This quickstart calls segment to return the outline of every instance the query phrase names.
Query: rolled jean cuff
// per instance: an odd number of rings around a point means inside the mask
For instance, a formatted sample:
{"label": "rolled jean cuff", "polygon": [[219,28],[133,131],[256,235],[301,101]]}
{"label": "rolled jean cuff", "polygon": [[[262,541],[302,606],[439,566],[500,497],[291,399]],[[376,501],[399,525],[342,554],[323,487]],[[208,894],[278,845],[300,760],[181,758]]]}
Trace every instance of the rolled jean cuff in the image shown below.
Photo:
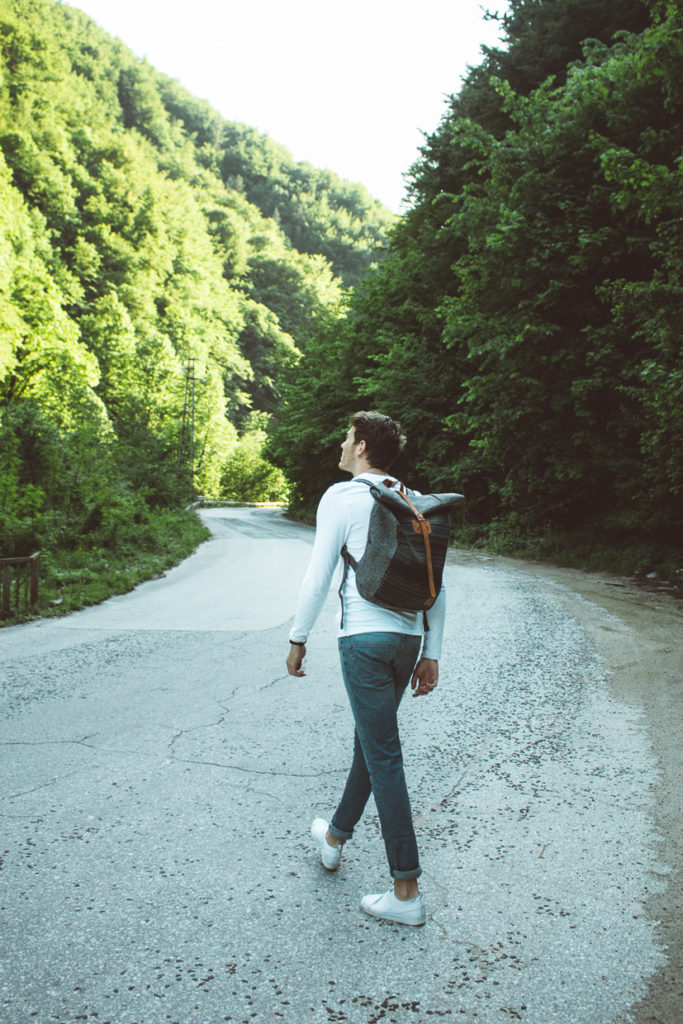
{"label": "rolled jean cuff", "polygon": [[391,876],[395,879],[406,880],[417,879],[422,873],[421,867],[408,871],[401,871],[394,869],[390,869]]}
{"label": "rolled jean cuff", "polygon": [[347,840],[352,838],[353,833],[351,832],[345,831],[335,826],[334,824],[330,823],[328,826],[328,830],[333,837],[339,840]]}

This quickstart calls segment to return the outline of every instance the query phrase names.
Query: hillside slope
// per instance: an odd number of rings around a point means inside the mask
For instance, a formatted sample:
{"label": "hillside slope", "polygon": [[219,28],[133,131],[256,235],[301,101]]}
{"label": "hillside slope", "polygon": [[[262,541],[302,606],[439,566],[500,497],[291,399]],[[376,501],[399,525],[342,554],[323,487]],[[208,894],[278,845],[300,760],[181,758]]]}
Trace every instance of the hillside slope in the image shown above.
{"label": "hillside slope", "polygon": [[248,497],[281,495],[286,481],[261,456],[266,417],[279,402],[280,379],[322,317],[338,316],[346,285],[362,276],[379,259],[392,215],[361,188],[293,160],[283,148],[243,126],[226,123],[211,107],[156,71],[77,10],[51,0],[0,0],[0,553],[14,553],[91,534],[97,543],[112,543],[121,519],[187,498],[195,489],[212,495],[246,489]]}

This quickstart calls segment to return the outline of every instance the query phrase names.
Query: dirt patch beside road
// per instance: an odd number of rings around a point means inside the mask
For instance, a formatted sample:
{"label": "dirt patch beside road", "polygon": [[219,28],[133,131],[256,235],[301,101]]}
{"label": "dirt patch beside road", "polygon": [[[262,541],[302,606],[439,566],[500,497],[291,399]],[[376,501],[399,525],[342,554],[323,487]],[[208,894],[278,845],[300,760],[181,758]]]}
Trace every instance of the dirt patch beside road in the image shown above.
{"label": "dirt patch beside road", "polygon": [[[655,796],[654,819],[661,842],[658,855],[672,870],[665,893],[652,895],[647,908],[651,917],[659,923],[659,932],[669,963],[653,980],[647,997],[632,1010],[634,1024],[680,1024],[683,1020],[683,609],[683,602],[663,590],[642,587],[627,578],[560,568],[520,560],[455,551],[455,562],[492,560],[533,574],[565,589],[552,588],[591,637],[599,654],[610,668],[609,686],[614,699],[645,710],[651,744],[659,763],[660,777]],[[608,614],[596,614],[596,606]]]}

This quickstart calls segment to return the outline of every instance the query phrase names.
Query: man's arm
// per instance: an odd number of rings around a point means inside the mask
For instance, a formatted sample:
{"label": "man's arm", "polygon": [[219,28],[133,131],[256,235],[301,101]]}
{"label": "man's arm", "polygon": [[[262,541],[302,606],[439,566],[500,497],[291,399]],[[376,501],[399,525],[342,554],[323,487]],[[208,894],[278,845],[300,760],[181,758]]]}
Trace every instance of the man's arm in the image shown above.
{"label": "man's arm", "polygon": [[414,697],[430,693],[438,683],[439,673],[439,664],[445,620],[446,602],[446,592],[443,584],[441,590],[434,604],[427,614],[429,629],[425,634],[422,656],[416,666],[410,683]]}
{"label": "man's arm", "polygon": [[432,608],[427,611],[427,619],[429,628],[425,633],[422,654],[423,658],[440,660],[445,622],[446,604],[446,592],[443,583],[441,589]]}
{"label": "man's arm", "polygon": [[347,538],[347,519],[345,506],[333,489],[329,489],[323,496],[319,504],[316,517],[316,531],[312,555],[300,591],[294,623],[289,636],[291,647],[286,660],[288,672],[292,675],[301,676],[306,675],[301,666],[306,652],[305,643],[327,597],[335,568],[340,560],[342,548]]}

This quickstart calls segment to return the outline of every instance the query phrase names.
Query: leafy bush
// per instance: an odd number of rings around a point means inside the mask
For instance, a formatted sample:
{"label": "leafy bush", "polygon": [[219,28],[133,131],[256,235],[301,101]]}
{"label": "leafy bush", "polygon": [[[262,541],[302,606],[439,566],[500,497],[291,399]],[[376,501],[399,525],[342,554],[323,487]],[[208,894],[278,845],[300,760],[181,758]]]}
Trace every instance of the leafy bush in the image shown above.
{"label": "leafy bush", "polygon": [[235,449],[226,461],[222,475],[220,497],[230,500],[258,502],[286,501],[289,493],[289,485],[283,472],[268,461],[264,454],[266,441],[265,416],[252,415],[247,429],[240,439]]}

